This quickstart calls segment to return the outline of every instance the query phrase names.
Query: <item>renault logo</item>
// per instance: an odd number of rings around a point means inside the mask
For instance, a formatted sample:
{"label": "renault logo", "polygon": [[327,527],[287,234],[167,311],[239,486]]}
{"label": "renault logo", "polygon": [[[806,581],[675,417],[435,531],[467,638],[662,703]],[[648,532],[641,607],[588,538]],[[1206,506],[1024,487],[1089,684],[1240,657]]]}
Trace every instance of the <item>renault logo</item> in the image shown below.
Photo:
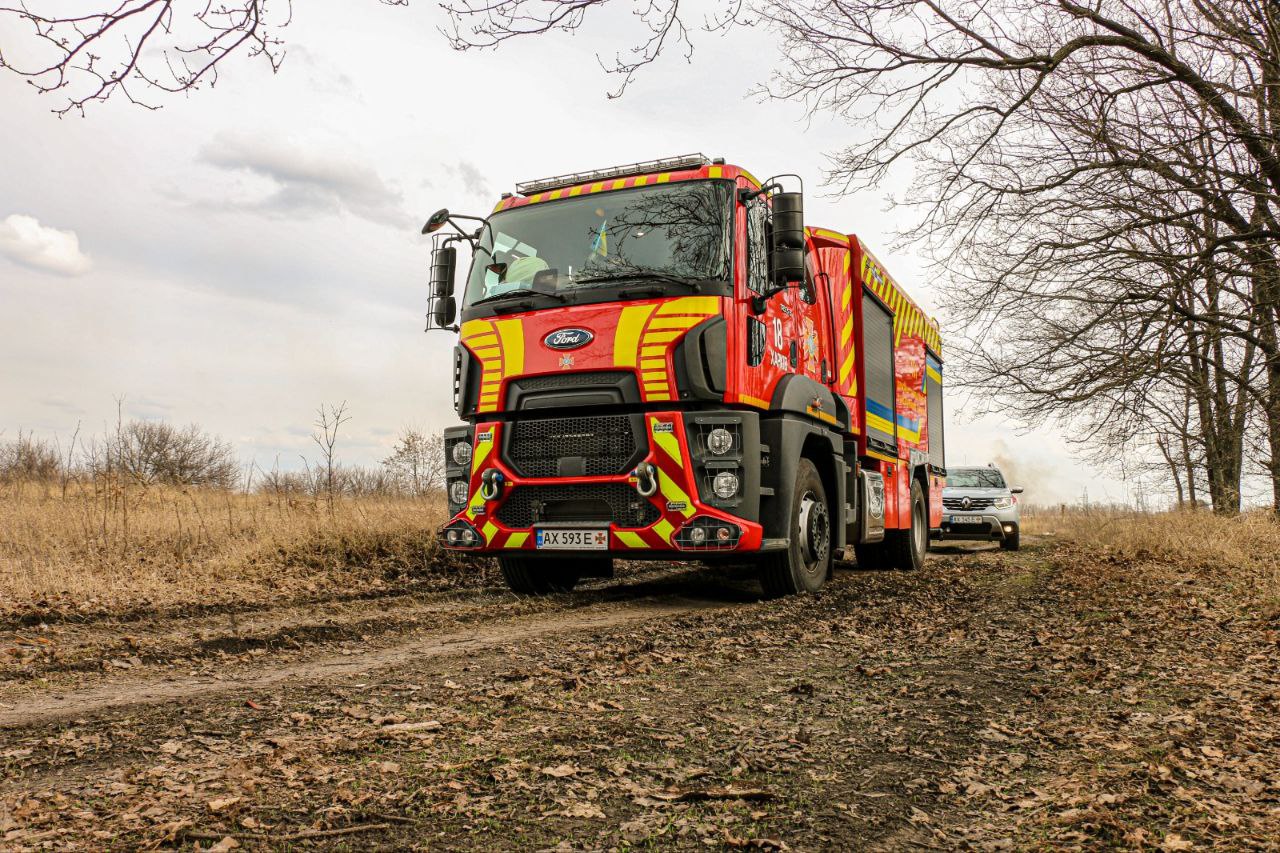
{"label": "renault logo", "polygon": [[971,508],[972,504],[970,497],[964,496],[961,503],[963,509],[967,510]]}
{"label": "renault logo", "polygon": [[543,341],[544,345],[550,348],[560,350],[570,350],[582,347],[589,343],[594,337],[590,331],[578,328],[566,328],[553,331],[546,336]]}

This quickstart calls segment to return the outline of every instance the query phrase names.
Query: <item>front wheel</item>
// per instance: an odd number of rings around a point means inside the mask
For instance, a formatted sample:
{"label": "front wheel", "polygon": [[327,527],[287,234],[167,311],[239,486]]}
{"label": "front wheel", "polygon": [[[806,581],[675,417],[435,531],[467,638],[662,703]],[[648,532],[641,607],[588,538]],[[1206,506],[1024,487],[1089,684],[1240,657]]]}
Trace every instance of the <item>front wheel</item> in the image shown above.
{"label": "front wheel", "polygon": [[1004,539],[1000,543],[1000,547],[1005,550],[1014,551],[1018,551],[1020,547],[1020,531],[1016,526],[1014,530],[1011,534],[1006,534]]}
{"label": "front wheel", "polygon": [[571,562],[561,563],[545,559],[535,559],[519,556],[500,556],[498,560],[504,578],[511,591],[524,595],[542,595],[550,593],[571,591],[580,579],[580,571]]}
{"label": "front wheel", "polygon": [[830,573],[832,555],[831,538],[832,527],[827,496],[816,467],[807,459],[801,459],[798,464],[793,496],[787,550],[765,555],[760,565],[760,579],[766,597],[773,598],[796,593],[816,592],[826,581]]}
{"label": "front wheel", "polygon": [[928,513],[923,488],[918,480],[913,479],[910,492],[910,525],[908,530],[887,531],[885,544],[890,564],[895,568],[905,570],[916,570],[923,566],[926,552],[929,532]]}

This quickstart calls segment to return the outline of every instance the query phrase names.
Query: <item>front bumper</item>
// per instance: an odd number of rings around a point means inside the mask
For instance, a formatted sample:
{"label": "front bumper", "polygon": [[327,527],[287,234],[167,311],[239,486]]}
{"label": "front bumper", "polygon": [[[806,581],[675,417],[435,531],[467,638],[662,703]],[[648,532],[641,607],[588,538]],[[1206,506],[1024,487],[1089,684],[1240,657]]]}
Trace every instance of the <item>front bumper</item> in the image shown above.
{"label": "front bumper", "polygon": [[[756,552],[762,549],[762,527],[753,519],[758,516],[759,462],[758,423],[750,412],[645,412],[642,429],[647,448],[628,471],[608,476],[523,477],[506,456],[504,434],[513,425],[500,421],[483,422],[468,430],[473,455],[468,469],[451,468],[450,477],[467,477],[469,498],[439,530],[440,543],[450,550],[490,555],[523,552],[560,556],[620,555],[629,558]],[[716,424],[734,424],[738,441],[731,453],[710,459],[702,436]],[[554,537],[539,536],[539,531],[581,530],[592,547],[566,550],[539,547],[540,542]],[[710,477],[720,470],[736,470],[740,485],[736,497],[722,501],[710,491]],[[451,431],[445,443],[460,439],[460,433]]]}
{"label": "front bumper", "polygon": [[[1002,540],[1016,533],[1020,525],[1020,518],[1016,512],[953,513],[952,511],[944,511],[941,527],[934,538],[948,540]],[[981,521],[973,522],[957,523],[952,520],[956,515],[979,516]]]}

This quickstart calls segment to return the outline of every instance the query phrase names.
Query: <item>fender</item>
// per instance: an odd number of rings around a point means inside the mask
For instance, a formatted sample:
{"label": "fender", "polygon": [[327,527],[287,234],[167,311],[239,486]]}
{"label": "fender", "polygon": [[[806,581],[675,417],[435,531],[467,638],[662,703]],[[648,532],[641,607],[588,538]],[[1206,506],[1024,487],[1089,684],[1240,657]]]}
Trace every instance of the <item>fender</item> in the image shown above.
{"label": "fender", "polygon": [[766,538],[786,538],[789,534],[796,471],[806,443],[811,441],[821,448],[820,457],[813,460],[823,479],[832,518],[833,548],[845,547],[845,531],[846,481],[842,451],[843,441],[838,434],[806,417],[785,413],[779,416],[761,419],[761,444],[768,449],[767,463],[763,464],[761,473],[762,495],[760,518]]}
{"label": "fender", "polygon": [[845,432],[850,429],[848,408],[837,400],[828,387],[807,376],[791,374],[780,379],[773,394],[770,407],[771,411],[794,413],[814,419]]}

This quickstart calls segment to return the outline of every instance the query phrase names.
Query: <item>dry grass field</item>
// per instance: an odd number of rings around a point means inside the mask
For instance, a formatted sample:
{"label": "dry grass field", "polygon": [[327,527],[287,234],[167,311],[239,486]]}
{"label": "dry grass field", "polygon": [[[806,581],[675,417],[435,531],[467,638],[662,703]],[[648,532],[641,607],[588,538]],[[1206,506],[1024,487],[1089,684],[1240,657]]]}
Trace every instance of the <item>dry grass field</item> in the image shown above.
{"label": "dry grass field", "polygon": [[492,568],[451,562],[431,539],[439,517],[433,501],[368,497],[300,501],[209,490],[133,489],[127,496],[26,486],[0,498],[0,849],[844,850],[957,849],[1280,850],[1280,606],[1280,526],[1266,516],[1061,511],[1028,513],[1022,551],[944,544],[917,573],[841,570],[820,594],[763,602],[751,578],[728,571],[639,563],[571,594],[519,600],[498,585]]}
{"label": "dry grass field", "polygon": [[1280,525],[1273,514],[1259,509],[1236,517],[1223,517],[1204,510],[1192,512],[1136,512],[1111,508],[1090,511],[1076,508],[1064,511],[1039,509],[1024,513],[1024,531],[1030,535],[1058,537],[1087,552],[1093,552],[1117,567],[1128,565],[1159,565],[1170,569],[1191,571],[1224,593],[1254,605],[1267,612],[1280,614]]}
{"label": "dry grass field", "polygon": [[342,592],[371,591],[432,576],[446,582],[451,562],[442,560],[433,537],[444,512],[439,498],[378,497],[300,498],[264,493],[250,494],[202,488],[142,487],[108,489],[30,482],[0,488],[0,618],[49,613],[91,614],[255,604]]}

